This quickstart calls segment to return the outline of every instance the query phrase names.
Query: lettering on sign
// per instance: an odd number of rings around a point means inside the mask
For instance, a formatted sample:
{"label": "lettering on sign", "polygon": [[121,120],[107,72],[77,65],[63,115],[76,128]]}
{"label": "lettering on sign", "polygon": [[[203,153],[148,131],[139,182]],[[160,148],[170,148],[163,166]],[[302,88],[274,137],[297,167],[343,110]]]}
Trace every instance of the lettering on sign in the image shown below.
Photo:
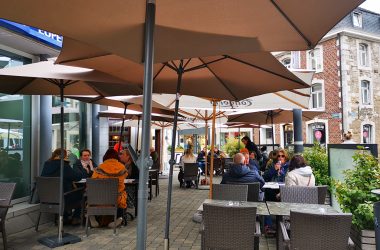
{"label": "lettering on sign", "polygon": [[[248,107],[253,106],[253,105],[252,101],[248,99],[246,99],[239,101],[235,101],[225,100],[219,101],[219,103],[220,107],[229,108],[237,108]],[[212,105],[212,102],[211,103]]]}

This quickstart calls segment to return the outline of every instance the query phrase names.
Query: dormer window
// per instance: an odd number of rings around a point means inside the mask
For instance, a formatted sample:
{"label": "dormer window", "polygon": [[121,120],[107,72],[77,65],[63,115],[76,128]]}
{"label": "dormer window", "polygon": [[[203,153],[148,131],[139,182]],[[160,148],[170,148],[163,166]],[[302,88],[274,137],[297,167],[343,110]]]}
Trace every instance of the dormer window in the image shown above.
{"label": "dormer window", "polygon": [[362,13],[356,12],[354,12],[353,15],[353,26],[355,27],[362,28]]}

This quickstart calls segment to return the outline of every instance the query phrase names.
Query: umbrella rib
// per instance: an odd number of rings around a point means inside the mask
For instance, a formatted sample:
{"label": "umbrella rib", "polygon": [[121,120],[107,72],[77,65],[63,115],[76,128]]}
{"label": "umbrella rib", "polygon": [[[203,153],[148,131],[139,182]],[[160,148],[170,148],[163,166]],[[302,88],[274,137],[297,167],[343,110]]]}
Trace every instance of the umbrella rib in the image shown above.
{"label": "umbrella rib", "polygon": [[158,77],[158,76],[165,67],[167,65],[163,64],[162,66],[156,74],[153,79],[153,80],[157,79],[155,78]]}
{"label": "umbrella rib", "polygon": [[227,57],[231,59],[241,63],[263,71],[280,77],[290,81],[296,82],[302,85],[304,85],[306,84],[302,81],[295,80],[277,73],[266,69],[256,65],[249,63],[237,58],[230,56]]}
{"label": "umbrella rib", "polygon": [[286,97],[286,96],[283,95],[278,93],[273,93],[276,95],[288,101],[301,107],[305,109],[306,109],[308,108],[303,105],[291,99]]}
{"label": "umbrella rib", "polygon": [[271,0],[271,2],[280,13],[289,23],[303,39],[307,44],[307,45],[310,49],[312,48],[312,44],[311,42],[303,33],[292,21],[285,13],[275,2],[275,0]]}
{"label": "umbrella rib", "polygon": [[224,56],[223,57],[216,59],[212,61],[206,63],[203,61],[199,58],[198,59],[203,62],[202,63],[202,64],[192,67],[184,71],[185,72],[187,72],[192,71],[204,68],[213,63],[223,60],[227,58],[228,57]]}
{"label": "umbrella rib", "polygon": [[[184,70],[190,62],[192,59],[191,57],[189,60],[188,58],[188,60],[183,67]],[[183,71],[186,72],[185,70]]]}
{"label": "umbrella rib", "polygon": [[302,96],[309,97],[310,97],[310,94],[306,94],[298,91],[296,90],[287,90],[289,91]]}
{"label": "umbrella rib", "polygon": [[218,79],[218,80],[223,86],[237,101],[238,98],[237,97],[232,91],[226,84],[223,80],[218,77],[214,71],[213,73],[213,70],[209,68],[207,64],[206,65],[205,63],[200,57],[199,59],[200,61],[205,64],[205,67],[213,74],[216,79]]}
{"label": "umbrella rib", "polygon": [[172,69],[173,71],[178,72],[177,68],[176,68],[169,63],[170,62],[167,62],[163,63],[164,65]]}

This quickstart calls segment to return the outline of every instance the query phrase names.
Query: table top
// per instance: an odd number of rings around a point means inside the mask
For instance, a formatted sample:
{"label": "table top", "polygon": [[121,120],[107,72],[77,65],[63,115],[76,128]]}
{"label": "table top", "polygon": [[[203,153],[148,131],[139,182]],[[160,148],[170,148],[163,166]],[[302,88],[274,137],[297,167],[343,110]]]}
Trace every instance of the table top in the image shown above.
{"label": "table top", "polygon": [[281,188],[278,186],[285,185],[285,183],[271,182],[266,182],[263,187],[263,189],[277,189]]}
{"label": "table top", "polygon": [[270,201],[266,202],[270,215],[289,216],[290,216],[290,210],[294,211],[312,213],[324,214],[327,213],[327,214],[332,213],[339,213],[334,208],[328,205],[316,204],[295,203],[279,202],[268,202]]}
{"label": "table top", "polygon": [[375,194],[380,195],[380,189],[375,189],[373,190],[370,191]]}
{"label": "table top", "polygon": [[198,209],[198,211],[203,211],[203,204],[211,204],[227,206],[234,206],[253,207],[257,207],[257,215],[269,215],[269,213],[266,204],[263,202],[244,202],[246,201],[241,202],[229,201],[225,200],[221,200],[205,199]]}
{"label": "table top", "polygon": [[[138,180],[134,179],[124,179],[124,182],[125,184],[138,183]],[[74,182],[77,183],[86,183],[86,179],[81,179],[80,181]]]}

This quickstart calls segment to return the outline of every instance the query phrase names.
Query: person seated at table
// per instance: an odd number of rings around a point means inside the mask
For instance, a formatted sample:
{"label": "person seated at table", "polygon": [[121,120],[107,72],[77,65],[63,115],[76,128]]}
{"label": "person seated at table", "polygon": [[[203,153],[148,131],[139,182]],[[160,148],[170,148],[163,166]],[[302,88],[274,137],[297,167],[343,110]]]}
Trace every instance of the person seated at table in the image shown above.
{"label": "person seated at table", "polygon": [[84,149],[80,151],[80,159],[79,159],[74,163],[73,168],[74,169],[76,169],[82,173],[82,177],[85,178],[89,178],[92,176],[94,168],[95,168],[98,166],[92,161],[91,156],[91,151],[88,149]]}
{"label": "person seated at table", "polygon": [[[123,209],[127,208],[127,195],[125,189],[124,179],[129,175],[125,167],[119,160],[118,153],[113,149],[108,149],[103,157],[103,163],[96,168],[93,173],[92,178],[96,179],[98,178],[102,179],[113,178],[118,178],[118,204],[117,217],[116,221],[109,222],[114,216],[107,216],[109,217],[104,216],[100,217],[101,224],[108,224],[108,227],[114,228],[114,223],[116,223],[116,227],[119,227],[122,223],[123,219],[122,217],[123,213]],[[95,216],[90,216],[90,222],[92,227],[98,227],[99,225],[98,221],[96,220]]]}
{"label": "person seated at table", "polygon": [[277,152],[277,161],[272,162],[271,166],[265,171],[263,176],[265,181],[270,182],[284,182],[285,180],[285,176],[287,172],[289,164],[288,154],[287,154],[286,150],[282,149],[278,149]]}
{"label": "person seated at table", "polygon": [[287,174],[285,177],[285,185],[288,186],[315,186],[315,178],[312,172],[312,171],[311,167],[306,165],[305,159],[300,155],[296,155],[292,157],[292,158],[289,165],[289,169]]}
{"label": "person seated at table", "polygon": [[242,149],[240,149],[240,153],[242,153],[244,155],[245,159],[245,165],[246,165],[252,170],[259,171],[259,167],[258,163],[255,159],[255,153],[253,152],[249,152],[248,149],[244,148]]}
{"label": "person seated at table", "polygon": [[[220,152],[218,148],[216,147],[214,147],[214,158],[219,158],[220,156]],[[211,149],[208,153],[208,157],[212,156],[211,155]]]}
{"label": "person seated at table", "polygon": [[197,161],[198,165],[201,170],[201,175],[204,175],[205,169],[205,158],[207,149],[205,146],[202,151],[199,154],[198,152]]}
{"label": "person seated at table", "polygon": [[121,138],[120,141],[119,141],[115,144],[113,148],[116,152],[120,152],[124,149],[123,146],[125,140],[123,139],[125,138]]}
{"label": "person seated at table", "polygon": [[128,179],[139,179],[139,170],[135,163],[134,163],[130,153],[126,148],[119,153],[119,158],[120,162],[124,164],[126,169],[128,173]]}
{"label": "person seated at table", "polygon": [[266,146],[262,146],[260,149],[262,157],[261,161],[260,162],[260,170],[264,172],[266,169],[267,163],[269,160],[269,156],[267,152],[267,148]]}
{"label": "person seated at table", "polygon": [[245,164],[246,159],[242,153],[236,153],[233,159],[233,164],[230,168],[228,172],[225,173],[222,178],[221,184],[226,184],[229,182],[251,183],[255,182],[259,182],[260,184],[260,189],[264,186],[265,182],[264,180],[259,174],[256,170],[252,170],[246,165]]}
{"label": "person seated at table", "polygon": [[[183,184],[184,172],[184,163],[196,163],[197,158],[195,156],[192,152],[192,150],[193,149],[189,148],[185,150],[184,154],[181,158],[180,163],[180,171],[178,175],[178,179],[180,183],[181,188],[182,187],[184,183]],[[190,188],[195,184],[191,181],[187,181],[186,184],[186,188]]]}
{"label": "person seated at table", "polygon": [[[65,196],[65,202],[68,207],[75,207],[74,212],[65,210],[64,213],[64,223],[70,223],[73,225],[79,225],[81,222],[80,216],[81,212],[81,204],[83,193],[84,192],[78,191]],[[68,192],[75,189],[73,182],[79,181],[83,178],[82,174],[78,169],[74,169],[69,165],[69,161],[67,157],[67,151],[63,149],[64,157],[64,161],[63,186],[64,192]],[[53,152],[51,157],[44,163],[43,169],[41,175],[43,177],[60,177],[61,151],[63,151],[59,148]],[[70,222],[70,216],[73,217]]]}

